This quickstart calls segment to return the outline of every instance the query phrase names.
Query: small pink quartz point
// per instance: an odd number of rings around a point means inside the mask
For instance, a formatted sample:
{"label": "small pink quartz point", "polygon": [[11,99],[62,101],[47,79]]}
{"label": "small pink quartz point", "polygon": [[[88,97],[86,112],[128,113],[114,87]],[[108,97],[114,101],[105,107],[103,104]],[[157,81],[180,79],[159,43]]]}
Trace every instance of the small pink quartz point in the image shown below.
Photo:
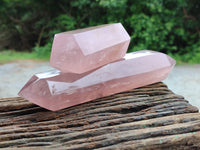
{"label": "small pink quartz point", "polygon": [[124,28],[121,23],[111,24],[103,25],[76,30],[55,34],[52,49],[50,61],[50,65],[55,68],[63,72],[68,73],[66,72],[76,73],[80,74],[97,68],[107,64],[114,61],[118,60],[125,56],[130,41],[130,37]]}

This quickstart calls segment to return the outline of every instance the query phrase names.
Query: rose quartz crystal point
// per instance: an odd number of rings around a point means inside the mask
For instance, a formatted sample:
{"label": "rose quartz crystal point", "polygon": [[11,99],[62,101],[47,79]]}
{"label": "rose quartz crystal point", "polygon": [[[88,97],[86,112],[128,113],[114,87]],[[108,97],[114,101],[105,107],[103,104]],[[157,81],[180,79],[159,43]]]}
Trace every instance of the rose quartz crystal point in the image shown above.
{"label": "rose quartz crystal point", "polygon": [[166,78],[175,64],[175,60],[168,56],[162,53],[151,51],[145,50],[127,54],[126,55],[123,60],[120,60],[106,65],[102,67],[97,69],[83,74],[63,73],[57,70],[41,73],[34,75],[22,89],[19,93],[19,95],[40,106],[53,111],[59,110],[68,107],[75,105],[93,100],[97,98],[104,97],[113,94],[129,90],[157,82],[161,81]]}
{"label": "rose quartz crystal point", "polygon": [[67,72],[76,73],[80,74],[97,68],[107,64],[114,61],[118,60],[125,56],[130,41],[130,37],[126,31],[123,27],[121,23],[116,23],[114,24],[110,24],[93,27],[66,32],[60,33],[55,35],[52,47],[50,62],[51,66],[63,72]]}

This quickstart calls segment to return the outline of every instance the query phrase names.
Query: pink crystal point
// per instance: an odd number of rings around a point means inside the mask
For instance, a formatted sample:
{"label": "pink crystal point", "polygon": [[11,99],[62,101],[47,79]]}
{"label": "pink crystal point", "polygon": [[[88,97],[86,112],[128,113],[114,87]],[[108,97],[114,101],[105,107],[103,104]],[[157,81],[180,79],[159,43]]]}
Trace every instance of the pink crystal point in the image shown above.
{"label": "pink crystal point", "polygon": [[50,65],[55,68],[64,72],[69,72],[76,73],[80,74],[97,68],[107,64],[114,61],[118,60],[125,56],[130,41],[130,37],[126,31],[120,23],[104,25],[82,29],[66,32],[60,33],[55,35],[53,43],[50,61]]}
{"label": "pink crystal point", "polygon": [[22,89],[19,93],[20,96],[25,98],[38,105],[47,109],[55,111],[68,107],[82,103],[102,97],[136,88],[157,82],[161,81],[166,78],[175,64],[175,60],[168,56],[162,53],[145,50],[127,54],[126,55],[123,60],[117,61],[106,65],[100,68],[93,71],[82,74],[63,73],[57,70],[41,73],[34,75]]}

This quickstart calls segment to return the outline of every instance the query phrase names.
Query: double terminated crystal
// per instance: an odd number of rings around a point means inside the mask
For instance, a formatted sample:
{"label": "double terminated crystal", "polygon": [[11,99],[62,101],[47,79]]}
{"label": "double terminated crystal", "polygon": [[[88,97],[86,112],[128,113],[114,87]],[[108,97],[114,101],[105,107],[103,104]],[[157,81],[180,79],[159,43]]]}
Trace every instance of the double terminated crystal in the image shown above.
{"label": "double terminated crystal", "polygon": [[125,56],[130,40],[130,38],[128,34],[121,24],[120,22],[115,24],[104,25],[93,27],[66,32],[60,33],[55,35],[53,43],[50,61],[51,66],[63,72],[82,73],[92,70],[109,63],[120,59]]}
{"label": "double terminated crystal", "polygon": [[173,59],[166,55],[162,53],[155,52],[149,51],[141,51],[127,54],[126,55],[123,60],[117,61],[106,65],[96,70],[82,74],[63,73],[57,70],[52,71],[38,74],[34,75],[28,82],[20,92],[19,95],[28,99],[32,102],[50,110],[55,111],[64,108],[89,101],[94,99],[106,96],[116,93],[128,90],[153,83],[158,82],[166,78],[175,63]]}
{"label": "double terminated crystal", "polygon": [[[175,60],[168,56],[162,53],[145,50],[127,54],[123,58],[121,57],[127,49],[129,41],[127,37],[123,40],[124,46],[117,46],[111,50],[115,55],[114,51],[119,54],[117,57],[108,52],[110,48],[104,48],[100,47],[101,51],[105,51],[106,55],[110,54],[109,57],[116,57],[110,59],[116,62],[108,63],[110,61],[104,58],[103,57],[104,61],[96,60],[96,66],[91,67],[90,64],[91,69],[88,68],[86,72],[79,74],[75,74],[74,72],[84,72],[77,69],[79,65],[74,62],[76,67],[72,70],[70,67],[63,68],[67,62],[61,62],[58,68],[60,67],[64,70],[71,70],[72,72],[63,72],[56,70],[51,71],[37,74],[32,77],[21,90],[19,93],[20,96],[25,98],[38,105],[47,109],[55,111],[92,100],[98,98],[106,96],[139,87],[161,81],[161,80],[165,79],[175,64]],[[96,50],[96,52],[92,49],[87,50],[86,46],[81,50],[84,56],[80,58],[83,62],[88,60],[86,54],[92,55],[96,53],[100,53],[100,50]],[[69,32],[66,33],[75,33],[86,32],[103,28],[110,27],[114,25],[109,25],[107,26],[103,26],[86,29]],[[56,61],[53,58],[57,56],[55,54],[50,58],[56,65]],[[69,48],[63,49],[68,55]],[[91,37],[96,36],[96,32],[92,32]],[[87,64],[82,63],[86,69],[87,68]],[[121,26],[121,24],[113,24],[116,26]],[[65,44],[61,42],[62,38],[58,42]],[[56,52],[55,48],[53,53],[57,53]],[[116,36],[121,36],[121,32],[120,34]],[[73,62],[71,59],[69,63]],[[101,66],[106,63],[107,65]],[[113,34],[110,31],[109,34]],[[102,40],[103,42],[103,38],[99,38]],[[56,48],[54,40],[54,46]],[[111,44],[110,47],[114,47]],[[99,49],[98,45],[96,48]],[[103,37],[103,35],[98,36]],[[88,52],[91,50],[93,52]],[[98,42],[98,40],[94,42]],[[77,51],[81,49],[81,47]],[[124,28],[123,31],[124,34]]]}

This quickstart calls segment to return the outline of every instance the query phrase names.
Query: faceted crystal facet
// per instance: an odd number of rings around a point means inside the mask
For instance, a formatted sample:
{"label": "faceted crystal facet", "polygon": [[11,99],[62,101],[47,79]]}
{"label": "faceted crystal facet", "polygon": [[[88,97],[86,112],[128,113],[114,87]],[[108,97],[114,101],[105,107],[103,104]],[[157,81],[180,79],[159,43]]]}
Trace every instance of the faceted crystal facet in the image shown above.
{"label": "faceted crystal facet", "polygon": [[94,69],[100,67],[109,63],[120,59],[125,56],[130,40],[130,38],[128,34],[121,24],[122,23],[114,23],[116,24],[111,24],[98,26],[66,32],[60,33],[55,35],[53,43],[50,61],[50,65],[55,68],[63,72],[67,72],[76,73],[80,74]]}
{"label": "faceted crystal facet", "polygon": [[168,56],[162,53],[145,50],[127,54],[126,55],[123,60],[120,60],[106,65],[98,69],[82,74],[63,73],[57,70],[52,71],[38,74],[34,75],[23,88],[19,93],[20,96],[25,98],[38,105],[47,109],[55,111],[61,109],[82,103],[98,98],[107,96],[113,94],[139,87],[158,82],[166,78],[172,68],[175,64],[175,60]]}

